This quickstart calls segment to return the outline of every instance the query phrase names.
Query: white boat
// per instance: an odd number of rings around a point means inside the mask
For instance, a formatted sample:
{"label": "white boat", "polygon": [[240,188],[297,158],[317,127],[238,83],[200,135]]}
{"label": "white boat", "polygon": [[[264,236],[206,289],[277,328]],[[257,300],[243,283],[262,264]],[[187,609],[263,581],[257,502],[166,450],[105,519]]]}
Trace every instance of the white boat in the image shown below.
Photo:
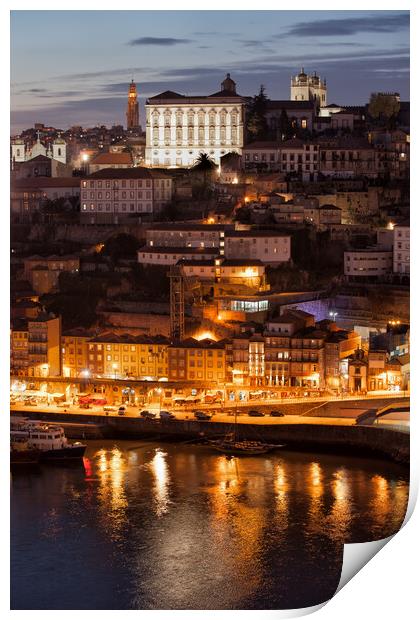
{"label": "white boat", "polygon": [[78,442],[74,443],[69,443],[62,427],[50,424],[40,421],[34,421],[23,418],[12,418],[10,436],[12,442],[25,440],[29,449],[39,450],[41,453],[41,461],[49,460],[53,460],[57,461],[73,459],[81,459],[84,455],[86,446]]}

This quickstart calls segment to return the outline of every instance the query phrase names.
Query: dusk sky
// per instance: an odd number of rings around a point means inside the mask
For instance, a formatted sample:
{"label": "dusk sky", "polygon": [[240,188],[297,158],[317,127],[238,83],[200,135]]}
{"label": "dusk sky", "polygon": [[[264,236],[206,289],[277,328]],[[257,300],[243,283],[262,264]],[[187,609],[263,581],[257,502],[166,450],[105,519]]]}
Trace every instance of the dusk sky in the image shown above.
{"label": "dusk sky", "polygon": [[239,95],[255,95],[262,83],[271,99],[290,99],[290,77],[304,67],[307,72],[316,71],[327,80],[329,104],[364,104],[373,91],[399,91],[403,100],[409,99],[409,11],[79,11],[13,11],[11,18],[11,124],[13,133],[39,122],[65,129],[74,124],[84,125],[125,123],[125,106],[129,81],[133,77],[138,87],[141,121],[144,126],[144,99],[165,90],[172,90],[184,94],[209,94],[218,90],[227,71],[236,82]]}

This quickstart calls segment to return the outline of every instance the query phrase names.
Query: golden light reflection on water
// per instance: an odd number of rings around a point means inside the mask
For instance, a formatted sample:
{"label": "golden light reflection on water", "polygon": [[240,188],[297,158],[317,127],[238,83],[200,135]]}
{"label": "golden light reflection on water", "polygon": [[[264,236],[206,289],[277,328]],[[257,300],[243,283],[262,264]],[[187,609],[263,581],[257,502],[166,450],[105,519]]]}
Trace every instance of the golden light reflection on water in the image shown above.
{"label": "golden light reflection on water", "polygon": [[375,475],[370,479],[373,487],[372,499],[369,503],[369,512],[372,516],[379,527],[383,526],[390,517],[392,518],[392,511],[394,511],[394,505],[391,501],[391,492],[388,481],[383,477],[379,475]]}
{"label": "golden light reflection on water", "polygon": [[347,540],[349,528],[353,517],[353,511],[350,484],[348,478],[348,473],[344,468],[334,471],[332,481],[330,485],[334,501],[331,511],[327,518],[326,523],[331,529],[332,538],[337,542],[344,542]]}
{"label": "golden light reflection on water", "polygon": [[149,466],[154,478],[154,497],[155,511],[158,516],[160,516],[167,512],[170,503],[169,496],[169,487],[170,479],[168,465],[166,461],[167,454],[158,449],[157,449],[154,457],[149,464]]}
{"label": "golden light reflection on water", "polygon": [[222,456],[216,459],[214,470],[214,484],[206,489],[210,497],[212,518],[211,524],[214,541],[221,548],[230,548],[230,553],[224,554],[222,559],[227,571],[234,571],[241,578],[240,582],[246,591],[251,591],[258,588],[263,578],[262,567],[258,560],[262,553],[264,541],[264,529],[267,524],[267,509],[263,501],[257,501],[262,499],[266,486],[252,476],[242,473],[242,461],[236,458],[228,459]]}
{"label": "golden light reflection on water", "polygon": [[98,497],[102,510],[102,517],[103,523],[113,538],[120,538],[123,534],[123,528],[127,521],[126,510],[128,504],[125,492],[124,481],[127,465],[122,453],[117,446],[110,451],[100,450],[95,454],[97,461],[97,470],[99,481]]}
{"label": "golden light reflection on water", "polygon": [[325,493],[324,478],[324,474],[320,465],[318,462],[313,462],[308,465],[306,480],[306,485],[309,498],[308,517],[308,526],[307,531],[309,536],[315,533],[319,533],[323,530],[324,518],[324,499]]}
{"label": "golden light reflection on water", "polygon": [[273,484],[276,501],[277,523],[278,527],[282,530],[287,529],[288,523],[288,501],[290,485],[286,471],[286,467],[284,463],[280,463],[275,466]]}

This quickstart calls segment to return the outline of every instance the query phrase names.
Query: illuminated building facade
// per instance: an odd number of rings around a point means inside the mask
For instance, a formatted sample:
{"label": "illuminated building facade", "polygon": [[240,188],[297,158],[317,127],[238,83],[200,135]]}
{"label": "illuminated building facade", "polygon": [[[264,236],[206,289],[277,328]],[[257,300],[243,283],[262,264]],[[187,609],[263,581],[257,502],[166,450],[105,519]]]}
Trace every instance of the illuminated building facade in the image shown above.
{"label": "illuminated building facade", "polygon": [[244,127],[245,99],[236,93],[236,85],[228,73],[221,85],[221,90],[209,96],[187,96],[170,91],[166,91],[147,100],[146,105],[146,143],[145,160],[147,166],[164,167],[192,167],[201,153],[205,152],[218,165],[221,157],[229,152],[241,153],[244,142]]}
{"label": "illuminated building facade", "polygon": [[82,328],[75,328],[62,334],[61,342],[62,356],[63,376],[70,377],[83,377],[88,367],[87,343],[94,335],[93,330],[89,330]]}
{"label": "illuminated building facade", "polygon": [[168,377],[170,381],[184,381],[213,382],[224,383],[226,379],[226,341],[216,341],[208,339],[196,340],[198,339],[190,338],[179,343],[173,344],[168,347],[168,359],[169,375]]}
{"label": "illuminated building facade", "polygon": [[97,336],[89,340],[87,344],[87,368],[92,376],[98,376],[121,379],[126,378],[133,378],[143,380],[156,380],[168,378],[168,370],[167,349],[169,342],[164,336],[149,337],[145,336],[132,336],[128,334],[120,335],[108,332]]}
{"label": "illuminated building facade", "polygon": [[38,317],[28,320],[28,371],[29,375],[41,377],[44,376],[59,376],[62,374],[61,353],[61,318],[45,313],[40,313]]}

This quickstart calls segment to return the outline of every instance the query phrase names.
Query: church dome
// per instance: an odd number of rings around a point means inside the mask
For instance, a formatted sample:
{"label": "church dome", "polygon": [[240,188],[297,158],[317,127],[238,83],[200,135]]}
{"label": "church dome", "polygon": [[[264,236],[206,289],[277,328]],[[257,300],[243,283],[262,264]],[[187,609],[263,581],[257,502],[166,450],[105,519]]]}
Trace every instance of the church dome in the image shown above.
{"label": "church dome", "polygon": [[307,81],[307,75],[304,71],[304,68],[302,67],[301,71],[298,75],[298,79],[301,81]]}
{"label": "church dome", "polygon": [[230,74],[231,73],[227,73],[226,76],[225,80],[221,83],[221,89],[227,91],[229,91],[233,93],[236,93],[236,83],[231,79]]}

